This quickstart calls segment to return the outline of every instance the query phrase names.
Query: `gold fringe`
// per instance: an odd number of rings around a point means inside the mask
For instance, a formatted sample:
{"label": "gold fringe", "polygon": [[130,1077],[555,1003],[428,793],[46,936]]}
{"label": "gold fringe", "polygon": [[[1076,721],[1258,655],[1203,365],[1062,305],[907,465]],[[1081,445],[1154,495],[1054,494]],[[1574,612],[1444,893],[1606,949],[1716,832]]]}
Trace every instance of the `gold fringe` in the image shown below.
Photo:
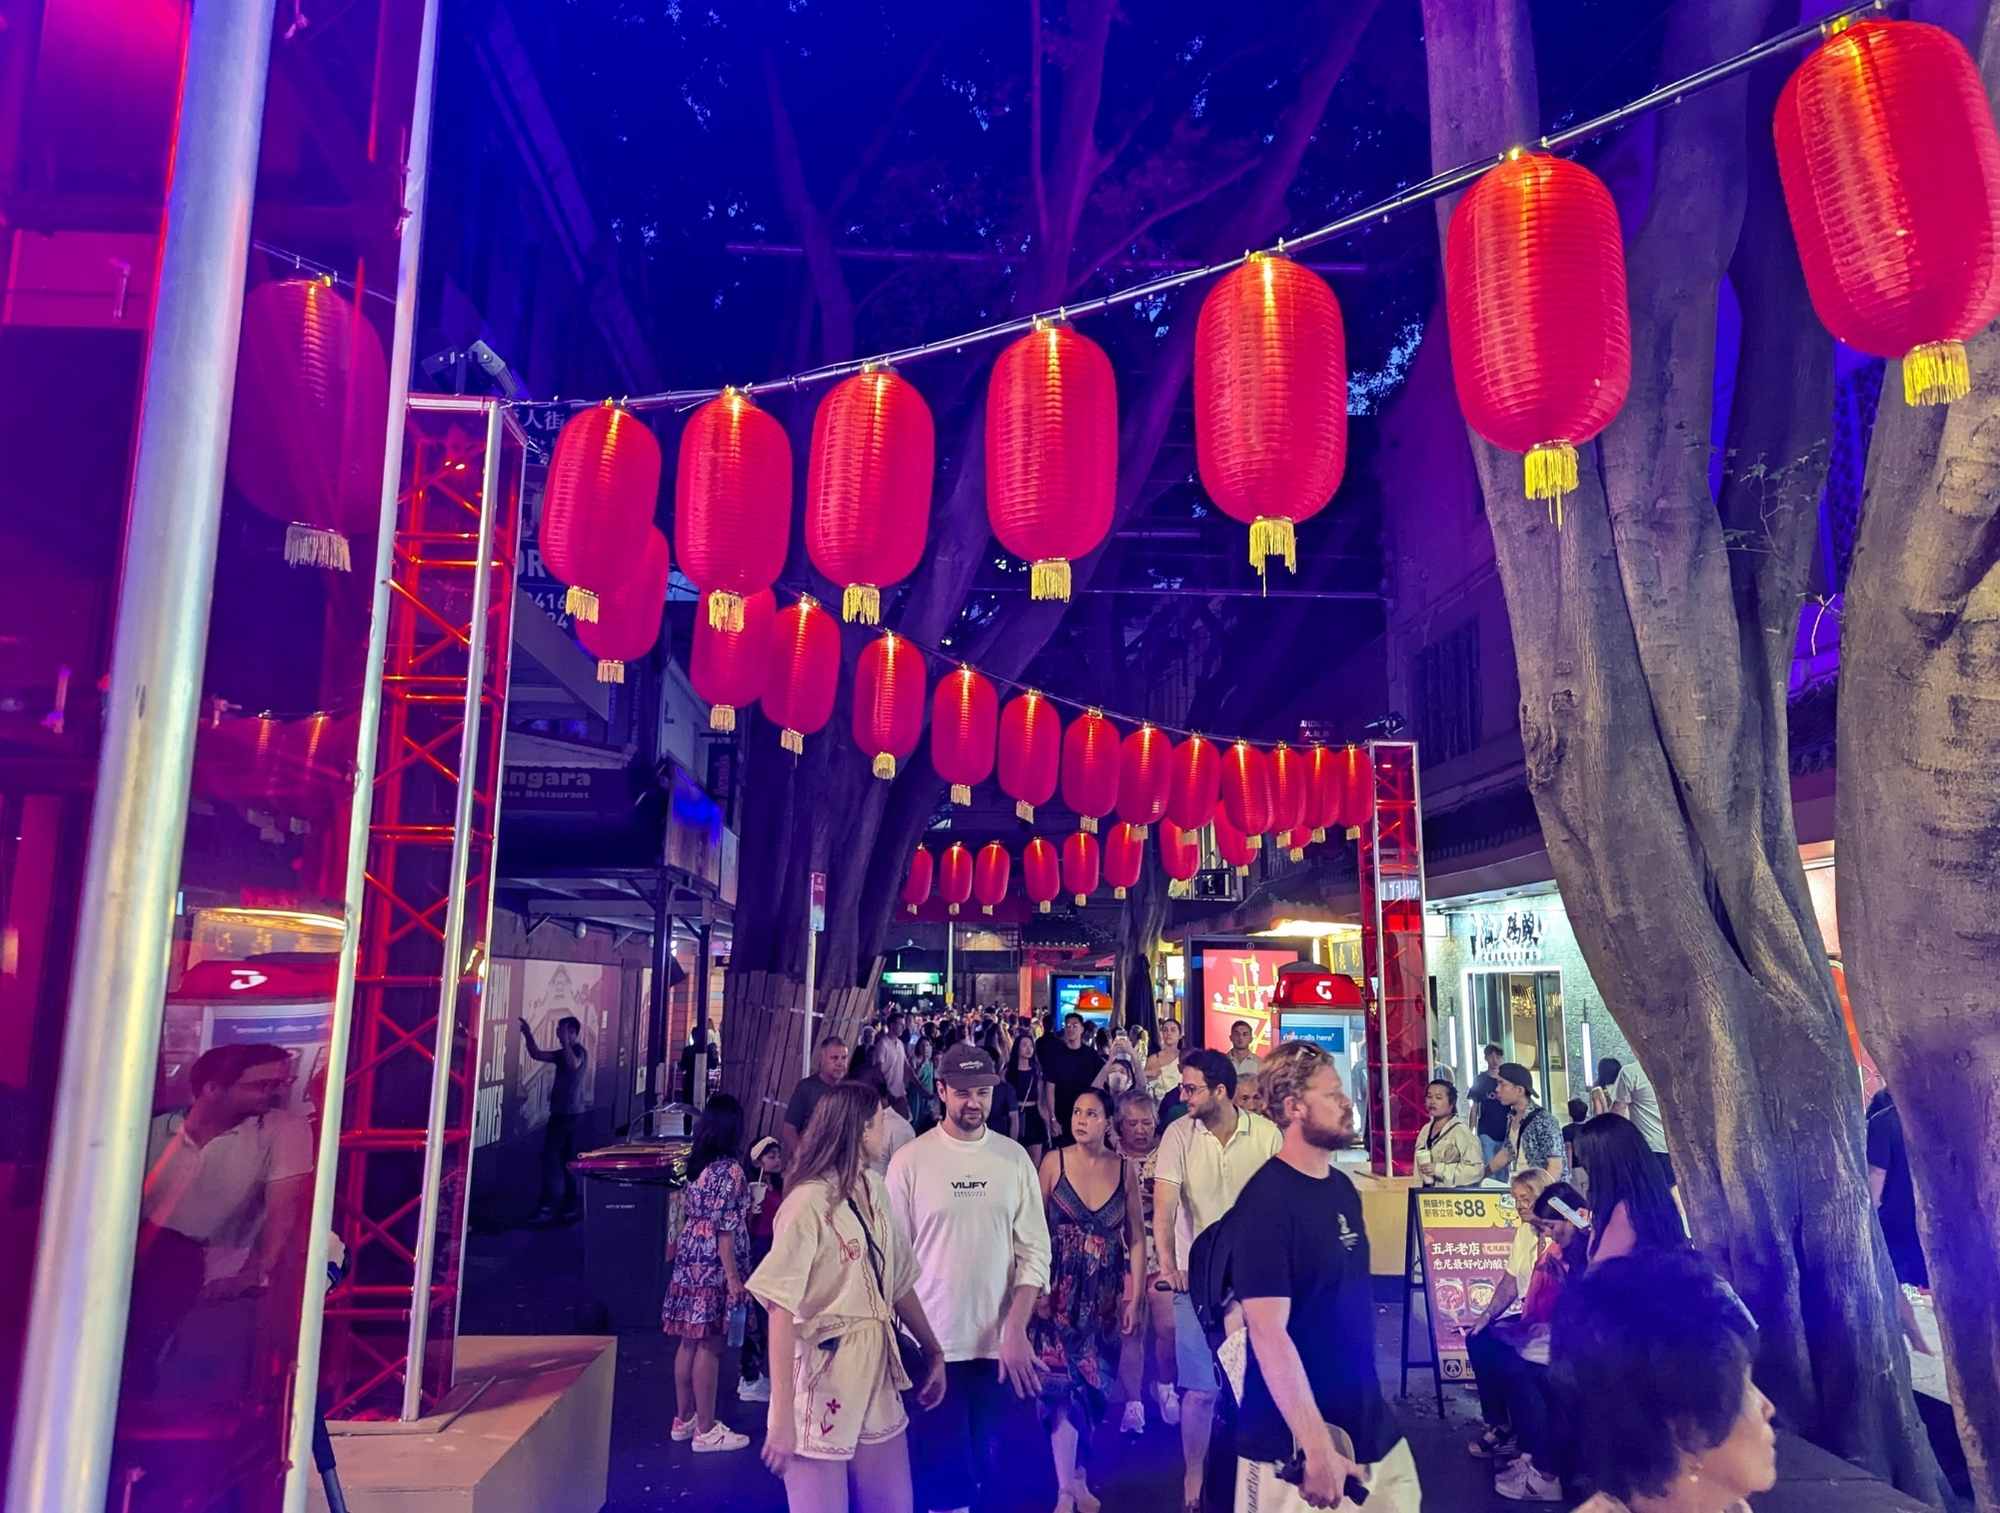
{"label": "gold fringe", "polygon": [[1248,865],[1240,865],[1235,868],[1236,873],[1239,878],[1249,876],[1250,869]]}
{"label": "gold fringe", "polygon": [[1042,901],[1038,906],[1038,913],[1047,914],[1051,912],[1051,905],[1050,901]]}
{"label": "gold fringe", "polygon": [[847,584],[843,590],[842,621],[872,625],[879,624],[880,608],[880,591],[874,584]]}
{"label": "gold fringe", "polygon": [[1289,847],[1287,854],[1289,859],[1294,862],[1302,860],[1304,856],[1304,848],[1297,846]]}
{"label": "gold fringe", "polygon": [[803,735],[795,729],[789,728],[783,728],[780,734],[780,742],[782,748],[796,755],[803,755]]}
{"label": "gold fringe", "polygon": [[1148,837],[1151,826],[1136,824],[1131,827],[1133,838],[1142,841]]}
{"label": "gold fringe", "polygon": [[1017,800],[1015,807],[1016,817],[1031,824],[1035,816],[1035,807],[1029,803]]}
{"label": "gold fringe", "polygon": [[982,915],[987,916],[992,916],[994,912],[994,905],[982,905],[981,910]]}
{"label": "gold fringe", "polygon": [[1263,849],[1263,836],[1259,834],[1246,836],[1247,850],[1256,851]]}
{"label": "gold fringe", "polygon": [[961,905],[953,903],[948,906],[948,914],[953,917],[959,916]]}
{"label": "gold fringe", "polygon": [[1075,902],[1078,907],[1082,907],[1087,906],[1088,900],[1087,895],[1078,892],[1075,896]]}
{"label": "gold fringe", "polygon": [[883,752],[876,755],[873,760],[872,769],[873,776],[879,779],[890,780],[896,776],[897,765],[895,756],[891,753]]}
{"label": "gold fringe", "polygon": [[1311,830],[1310,838],[1313,843],[1323,843],[1327,838],[1327,832],[1325,828],[1320,826],[1316,826]]}
{"label": "gold fringe", "polygon": [[1099,829],[1097,817],[1086,815],[1079,818],[1079,828],[1082,833],[1097,834]]}
{"label": "gold fringe", "polygon": [[1036,560],[1031,567],[1031,598],[1035,600],[1069,600],[1071,596],[1071,565],[1066,558]]}
{"label": "gold fringe", "polygon": [[1265,572],[1268,559],[1281,556],[1287,569],[1296,574],[1296,538],[1294,522],[1289,517],[1256,517],[1251,524],[1249,539],[1249,562],[1262,576]]}
{"label": "gold fringe", "polygon": [[1127,898],[1127,889],[1123,886],[1119,886],[1114,889],[1114,898],[1120,900]]}
{"label": "gold fringe", "polygon": [[717,704],[712,706],[709,715],[709,729],[719,732],[733,732],[736,728],[736,711],[734,706],[726,704]]}
{"label": "gold fringe", "polygon": [[596,673],[596,680],[601,683],[612,684],[623,684],[625,680],[625,663],[620,660],[602,659],[597,662]]}
{"label": "gold fringe", "polygon": [[1168,895],[1169,899],[1184,899],[1190,897],[1192,892],[1191,880],[1179,879],[1169,879]]}
{"label": "gold fringe", "polygon": [[337,531],[319,528],[300,522],[294,522],[287,526],[284,548],[284,559],[289,566],[306,566],[342,572],[351,572],[351,554],[348,539]]}
{"label": "gold fringe", "polygon": [[743,627],[743,597],[737,594],[721,591],[713,591],[708,595],[707,604],[708,623],[711,629],[733,633],[740,632]]}
{"label": "gold fringe", "polygon": [[1906,405],[1917,406],[1950,403],[1966,396],[1970,387],[1969,362],[1963,342],[1952,340],[1925,343],[1911,350],[1901,362]]}
{"label": "gold fringe", "polygon": [[1552,523],[1560,529],[1562,521],[1561,499],[1578,488],[1578,455],[1575,447],[1568,442],[1553,441],[1531,448],[1524,456],[1525,493],[1528,498],[1548,501]]}
{"label": "gold fringe", "polygon": [[565,592],[564,611],[574,619],[587,623],[597,623],[599,607],[598,596],[593,592],[573,585]]}
{"label": "gold fringe", "polygon": [[1351,826],[1346,828],[1345,838],[1350,841],[1358,841],[1361,837],[1361,828],[1358,826]]}
{"label": "gold fringe", "polygon": [[972,800],[972,793],[969,784],[951,784],[949,798],[952,804],[962,806],[969,806]]}

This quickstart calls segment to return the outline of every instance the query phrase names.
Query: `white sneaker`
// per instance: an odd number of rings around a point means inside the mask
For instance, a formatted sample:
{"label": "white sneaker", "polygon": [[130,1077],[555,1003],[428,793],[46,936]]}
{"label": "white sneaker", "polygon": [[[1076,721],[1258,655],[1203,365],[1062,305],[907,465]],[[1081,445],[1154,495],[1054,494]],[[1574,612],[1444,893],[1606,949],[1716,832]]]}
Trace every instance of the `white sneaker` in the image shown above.
{"label": "white sneaker", "polygon": [[1181,1415],[1180,1401],[1175,1388],[1167,1384],[1161,1383],[1155,1385],[1154,1391],[1162,1422],[1168,1426],[1176,1426],[1180,1423]]}
{"label": "white sneaker", "polygon": [[1127,1401],[1124,1407],[1121,1425],[1121,1432],[1128,1435],[1143,1435],[1146,1427],[1146,1416],[1143,1402],[1136,1399]]}
{"label": "white sneaker", "polygon": [[718,1420],[707,1432],[695,1435],[692,1440],[693,1453],[716,1453],[738,1451],[747,1447],[751,1443],[748,1436],[729,1429],[727,1425]]}
{"label": "white sneaker", "polygon": [[765,1375],[738,1383],[736,1397],[741,1402],[769,1403],[771,1395],[770,1379]]}
{"label": "white sneaker", "polygon": [[684,1419],[677,1417],[672,1422],[670,1433],[671,1440],[675,1442],[686,1442],[695,1438],[696,1420],[692,1417]]}
{"label": "white sneaker", "polygon": [[1502,1498],[1512,1501],[1552,1502],[1561,1500],[1562,1492],[1560,1479],[1542,1475],[1533,1465],[1530,1457],[1523,1455],[1496,1478],[1495,1490]]}

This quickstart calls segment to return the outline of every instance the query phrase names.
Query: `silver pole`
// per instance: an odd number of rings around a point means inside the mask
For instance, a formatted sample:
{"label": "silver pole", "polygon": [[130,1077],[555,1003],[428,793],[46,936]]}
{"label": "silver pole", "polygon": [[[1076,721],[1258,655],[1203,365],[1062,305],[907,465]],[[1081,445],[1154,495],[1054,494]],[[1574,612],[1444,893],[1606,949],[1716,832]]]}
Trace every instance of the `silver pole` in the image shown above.
{"label": "silver pole", "polygon": [[432,1082],[426,1136],[401,1419],[407,1423],[420,1417],[424,1350],[427,1342],[443,1160],[444,1126],[450,1095],[451,1058],[464,965],[461,959],[470,835],[474,804],[492,575],[491,562],[504,433],[502,408],[497,401],[488,401],[481,509],[475,557],[477,565],[471,602],[465,697],[436,1028]]}
{"label": "silver pole", "polygon": [[284,1492],[283,1513],[305,1513],[308,1481],[315,1473],[310,1446],[317,1409],[327,1264],[344,1111],[342,1093],[348,1058],[378,739],[395,535],[401,490],[402,463],[426,189],[436,47],[437,0],[426,0],[420,36],[404,192],[404,215],[393,316],[388,415],[369,632],[360,705],[345,876],[344,927],[329,1034],[327,1091],[316,1161],[291,1422],[289,1463]]}
{"label": "silver pole", "polygon": [[944,988],[944,999],[947,1013],[953,1008],[955,1001],[955,969],[954,965],[955,945],[955,922],[947,917],[947,946]]}
{"label": "silver pole", "polygon": [[808,910],[801,1055],[802,1059],[802,1077],[814,1076],[813,1022],[815,1005],[816,977],[816,935],[809,897]]}
{"label": "silver pole", "polygon": [[274,0],[203,0],[190,21],[152,335],[147,356],[104,727],[77,933],[6,1500],[15,1513],[61,1513],[104,1505],[128,1317],[134,1250],[208,629]]}

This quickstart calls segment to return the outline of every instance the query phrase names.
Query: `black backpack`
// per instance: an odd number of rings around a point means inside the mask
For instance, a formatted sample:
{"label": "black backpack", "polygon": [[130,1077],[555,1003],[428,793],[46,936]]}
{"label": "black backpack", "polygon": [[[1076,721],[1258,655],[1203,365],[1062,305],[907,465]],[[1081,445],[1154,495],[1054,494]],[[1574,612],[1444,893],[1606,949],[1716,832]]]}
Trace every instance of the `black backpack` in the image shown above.
{"label": "black backpack", "polygon": [[1190,1250],[1187,1271],[1189,1297],[1197,1316],[1212,1345],[1219,1343],[1223,1333],[1224,1316],[1233,1297],[1233,1263],[1240,1228],[1234,1208],[1197,1235]]}

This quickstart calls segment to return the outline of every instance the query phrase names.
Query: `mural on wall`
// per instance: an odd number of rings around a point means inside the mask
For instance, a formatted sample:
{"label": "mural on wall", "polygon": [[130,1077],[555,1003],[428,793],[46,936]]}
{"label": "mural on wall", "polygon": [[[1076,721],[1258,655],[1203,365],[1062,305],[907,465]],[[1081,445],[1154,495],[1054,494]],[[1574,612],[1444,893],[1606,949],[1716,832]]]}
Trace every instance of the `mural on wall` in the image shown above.
{"label": "mural on wall", "polygon": [[1202,950],[1203,1043],[1210,1048],[1228,1049],[1231,1026],[1240,1019],[1250,1024],[1253,1033],[1252,1050],[1260,1056],[1275,1046],[1272,1006],[1280,967],[1298,961],[1296,949],[1207,946]]}
{"label": "mural on wall", "polygon": [[[600,1052],[620,986],[620,968],[607,964],[526,960],[519,963],[521,1013],[542,1049],[556,1046],[558,1022],[572,1014],[582,1023],[581,1042],[590,1059],[586,1071],[585,1106],[590,1103],[600,1062]],[[525,1128],[537,1128],[547,1121],[554,1067],[521,1054],[517,1061],[517,1089]]]}

